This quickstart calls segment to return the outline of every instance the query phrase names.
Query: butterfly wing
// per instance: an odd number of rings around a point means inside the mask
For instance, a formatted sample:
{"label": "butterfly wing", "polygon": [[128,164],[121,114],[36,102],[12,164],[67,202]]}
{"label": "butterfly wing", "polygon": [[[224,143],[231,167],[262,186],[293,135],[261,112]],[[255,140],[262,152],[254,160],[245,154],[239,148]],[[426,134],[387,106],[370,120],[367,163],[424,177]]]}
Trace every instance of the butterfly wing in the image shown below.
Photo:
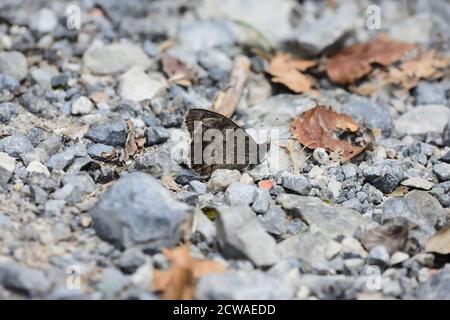
{"label": "butterfly wing", "polygon": [[[233,169],[242,170],[251,166],[249,163],[249,150],[258,150],[257,145],[253,138],[248,135],[242,128],[230,119],[218,113],[212,111],[201,109],[190,109],[185,118],[187,128],[191,137],[191,148],[190,152],[191,160],[191,168],[198,174],[202,176],[209,176],[215,169]],[[203,161],[200,163],[194,163],[194,134],[197,129],[195,126],[201,123],[203,133],[208,129],[215,129],[221,131],[224,138],[226,129],[239,130],[243,130],[245,137],[245,163],[238,163],[235,158],[233,163],[220,163],[208,164]],[[203,142],[202,147],[202,153],[208,144],[209,143]],[[223,154],[225,157],[226,151],[226,147],[224,143],[223,148]],[[238,155],[236,148],[239,148],[239,145],[236,145],[234,155]],[[250,147],[252,144],[256,145],[254,149]]]}

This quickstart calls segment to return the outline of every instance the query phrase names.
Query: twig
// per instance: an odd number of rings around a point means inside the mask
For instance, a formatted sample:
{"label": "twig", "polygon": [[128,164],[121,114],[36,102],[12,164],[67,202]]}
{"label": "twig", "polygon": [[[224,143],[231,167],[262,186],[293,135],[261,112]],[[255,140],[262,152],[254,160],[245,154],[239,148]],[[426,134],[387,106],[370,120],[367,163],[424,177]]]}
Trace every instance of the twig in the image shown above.
{"label": "twig", "polygon": [[248,57],[240,55],[235,58],[233,69],[232,69],[227,89],[221,103],[216,106],[215,111],[227,117],[231,117],[235,111],[242,93],[244,86],[249,74],[250,68],[250,61]]}

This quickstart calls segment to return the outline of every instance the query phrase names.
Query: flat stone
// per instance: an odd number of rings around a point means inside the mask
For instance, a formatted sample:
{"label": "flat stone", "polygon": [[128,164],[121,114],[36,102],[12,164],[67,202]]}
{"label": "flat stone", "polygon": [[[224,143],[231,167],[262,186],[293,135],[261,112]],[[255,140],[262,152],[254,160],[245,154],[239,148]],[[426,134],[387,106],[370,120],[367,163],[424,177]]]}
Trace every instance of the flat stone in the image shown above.
{"label": "flat stone", "polygon": [[159,249],[166,246],[173,246],[180,235],[179,231],[182,223],[185,219],[189,207],[172,199],[169,192],[153,177],[147,174],[139,172],[134,172],[122,177],[100,197],[95,205],[89,212],[93,219],[93,224],[98,236],[120,248],[127,248],[138,245],[148,248],[154,248]]}
{"label": "flat stone", "polygon": [[229,271],[222,273],[207,275],[200,278],[196,291],[195,299],[206,300],[268,300],[289,299],[293,297],[294,293],[294,288],[284,283],[281,279],[270,276],[260,270],[250,272],[240,271]]}
{"label": "flat stone", "polygon": [[418,106],[410,110],[398,118],[395,122],[395,128],[400,134],[407,135],[423,135],[432,132],[441,134],[443,131],[450,117],[450,109],[444,105],[421,105],[423,106]]}
{"label": "flat stone", "polygon": [[141,48],[133,44],[121,43],[111,43],[113,44],[103,45],[88,49],[83,56],[83,64],[92,72],[98,74],[111,74],[128,71],[131,67],[136,66],[146,69],[152,64],[152,62]]}
{"label": "flat stone", "polygon": [[25,56],[21,53],[17,51],[0,51],[0,74],[4,74],[8,75],[17,80],[23,80],[27,75],[28,70],[27,69],[27,62]]}
{"label": "flat stone", "polygon": [[340,236],[352,236],[358,227],[369,224],[371,220],[364,217],[359,213],[350,209],[338,207],[333,207],[326,204],[318,198],[306,196],[302,196],[287,194],[281,194],[277,199],[277,201],[287,212],[295,217],[299,217],[309,225],[312,230],[317,230],[330,237],[333,238]]}
{"label": "flat stone", "polygon": [[127,125],[125,121],[121,120],[106,120],[97,122],[90,125],[89,130],[85,136],[95,142],[104,144],[112,146],[124,146],[126,141],[127,133]]}
{"label": "flat stone", "polygon": [[256,267],[268,266],[273,265],[278,259],[275,240],[266,232],[256,216],[249,207],[234,207],[222,206],[217,208],[218,216],[216,221],[217,235],[219,243],[224,255],[229,258],[244,259],[249,259]]}
{"label": "flat stone", "polygon": [[142,101],[147,99],[151,99],[161,90],[166,86],[162,81],[155,80],[148,75],[139,67],[133,67],[126,72],[120,76],[119,81],[118,93],[122,98],[134,101]]}
{"label": "flat stone", "polygon": [[401,185],[408,186],[406,187],[411,187],[424,190],[430,190],[434,185],[435,184],[431,182],[424,179],[420,177],[411,177],[401,182]]}

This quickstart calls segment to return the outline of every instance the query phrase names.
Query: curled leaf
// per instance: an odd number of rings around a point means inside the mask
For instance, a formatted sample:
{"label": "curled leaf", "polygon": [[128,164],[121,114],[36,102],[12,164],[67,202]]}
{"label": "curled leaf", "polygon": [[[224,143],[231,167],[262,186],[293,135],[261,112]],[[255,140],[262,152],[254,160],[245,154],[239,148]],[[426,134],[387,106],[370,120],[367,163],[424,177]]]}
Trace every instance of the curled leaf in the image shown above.
{"label": "curled leaf", "polygon": [[316,65],[318,61],[297,59],[285,53],[279,53],[274,57],[273,57],[266,71],[272,76],[272,82],[281,83],[283,84],[296,93],[307,92],[311,92],[316,91],[312,88],[316,82],[316,80],[306,75],[302,72]]}
{"label": "curled leaf", "polygon": [[403,57],[406,53],[414,47],[414,45],[407,43],[394,41],[385,36],[381,36],[369,42],[357,44],[345,48],[327,60],[326,69],[329,78],[334,82],[340,84],[353,84],[358,80],[370,73],[375,65],[387,66]]}
{"label": "curled leaf", "polygon": [[[332,153],[339,154],[341,161],[346,161],[359,154],[367,147],[368,143],[363,143],[357,146],[351,141],[352,135],[354,139],[361,133],[357,125],[350,116],[337,113],[322,106],[318,106],[299,115],[291,124],[291,131],[293,136],[297,139],[305,146],[310,149],[323,148]],[[339,137],[343,134],[346,134],[346,137]]]}

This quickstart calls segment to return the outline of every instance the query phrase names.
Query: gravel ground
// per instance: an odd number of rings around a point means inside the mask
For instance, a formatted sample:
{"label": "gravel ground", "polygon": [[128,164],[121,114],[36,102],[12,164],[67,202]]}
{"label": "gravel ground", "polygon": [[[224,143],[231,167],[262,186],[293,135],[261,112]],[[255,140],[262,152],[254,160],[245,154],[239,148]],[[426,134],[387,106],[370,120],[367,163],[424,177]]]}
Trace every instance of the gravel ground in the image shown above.
{"label": "gravel ground", "polygon": [[[394,39],[418,43],[429,49],[438,43],[449,54],[450,6],[447,0],[375,1],[382,13],[382,30],[369,30],[364,26],[369,1],[213,0],[135,1],[92,0],[80,1],[1,0],[0,9],[0,299],[160,299],[151,289],[154,270],[169,268],[169,262],[160,249],[176,245],[182,239],[184,222],[193,220],[189,235],[191,256],[222,262],[228,271],[202,277],[196,286],[195,299],[450,299],[450,265],[445,266],[449,256],[430,253],[425,248],[428,237],[448,224],[450,207],[450,78],[422,82],[414,89],[399,97],[383,91],[371,98],[361,97],[322,78],[319,85],[319,96],[296,94],[271,83],[264,71],[265,62],[252,48],[269,44],[277,49],[293,47],[315,56],[340,45],[369,40],[383,30]],[[226,89],[235,56],[243,54],[250,58],[252,68],[234,117],[242,127],[271,126],[276,116],[275,128],[286,130],[294,117],[322,102],[380,132],[370,149],[344,164],[332,160],[323,150],[310,151],[298,148],[272,164],[270,160],[251,170],[216,170],[210,179],[200,181],[184,163],[183,154],[174,154],[174,149],[188,147],[187,132],[183,124],[184,116],[191,108],[210,108],[218,91]],[[163,51],[185,63],[197,78],[189,85],[169,80],[161,66]],[[130,157],[125,147],[133,125],[140,150]],[[271,191],[259,187],[262,180],[271,180]],[[82,19],[77,29],[77,9]]]}

